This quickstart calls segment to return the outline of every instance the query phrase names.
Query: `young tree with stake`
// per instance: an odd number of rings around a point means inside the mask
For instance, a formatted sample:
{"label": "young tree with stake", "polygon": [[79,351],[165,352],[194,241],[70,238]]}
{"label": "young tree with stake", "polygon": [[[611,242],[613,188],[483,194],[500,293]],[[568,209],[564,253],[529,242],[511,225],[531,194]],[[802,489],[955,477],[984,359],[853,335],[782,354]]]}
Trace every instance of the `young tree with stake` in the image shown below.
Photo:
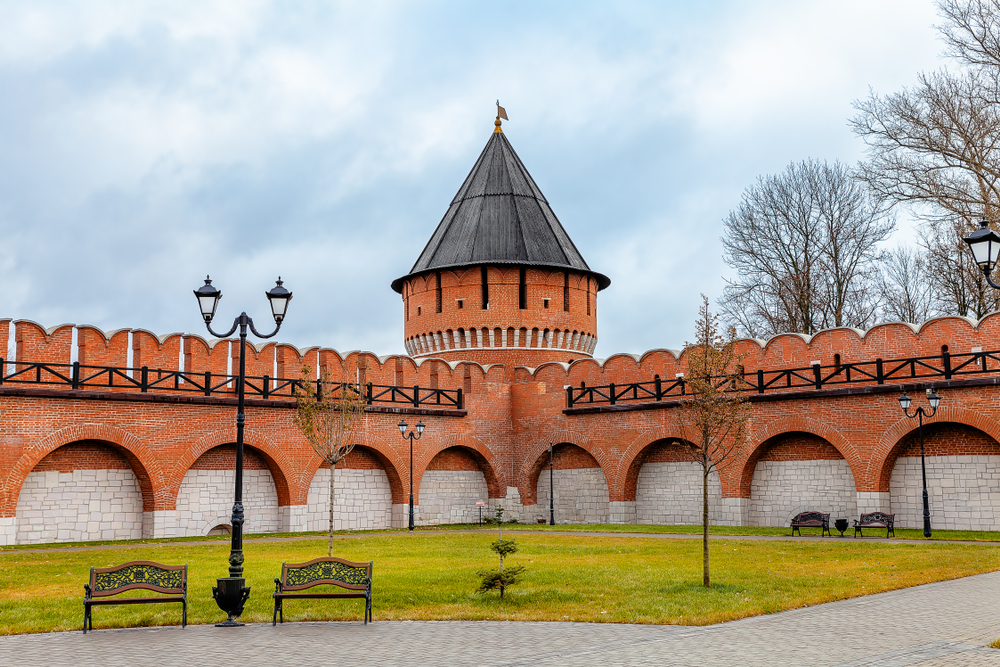
{"label": "young tree with stake", "polygon": [[364,389],[362,379],[366,365],[360,354],[357,359],[357,381],[353,384],[345,368],[340,383],[331,385],[324,371],[317,381],[304,379],[310,376],[311,370],[307,365],[302,371],[304,380],[300,388],[296,389],[296,414],[294,422],[320,458],[330,466],[329,536],[328,555],[332,556],[334,525],[335,487],[335,472],[337,464],[353,450],[356,442],[356,433],[365,414]]}
{"label": "young tree with stake", "polygon": [[694,343],[687,343],[687,391],[690,397],[679,409],[678,418],[691,458],[701,466],[703,485],[702,531],[703,535],[703,585],[711,588],[709,549],[709,510],[708,485],[710,473],[724,463],[738,457],[746,444],[750,410],[744,394],[745,385],[740,367],[741,357],[735,350],[736,330],[731,326],[724,336],[720,333],[716,315],[710,312],[708,299],[702,294],[703,301],[696,324],[696,339]]}

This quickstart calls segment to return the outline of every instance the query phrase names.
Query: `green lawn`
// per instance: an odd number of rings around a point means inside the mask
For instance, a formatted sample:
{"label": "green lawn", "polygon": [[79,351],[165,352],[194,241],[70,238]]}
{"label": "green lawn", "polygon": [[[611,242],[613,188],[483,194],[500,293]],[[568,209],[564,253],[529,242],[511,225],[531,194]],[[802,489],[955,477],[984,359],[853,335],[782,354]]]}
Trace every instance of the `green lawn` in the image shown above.
{"label": "green lawn", "polygon": [[[1000,551],[991,545],[873,543],[834,539],[817,542],[712,540],[714,589],[701,588],[700,542],[696,540],[653,540],[609,535],[598,537],[553,535],[542,531],[525,531],[515,534],[522,550],[509,561],[528,566],[523,583],[509,590],[502,603],[495,594],[476,594],[477,570],[497,562],[488,548],[496,533],[420,532],[363,533],[336,541],[335,554],[357,561],[374,560],[374,622],[393,619],[484,619],[706,624],[1000,569]],[[214,623],[224,618],[209,594],[216,577],[226,576],[228,541],[220,540],[207,545],[182,542],[136,545],[86,551],[0,552],[0,632],[11,633],[76,630],[82,627],[82,597],[90,566],[107,566],[140,559],[189,564],[189,622]],[[326,553],[325,539],[319,538],[245,543],[246,574],[253,591],[242,620],[255,622],[271,620],[273,582],[282,561],[303,561]],[[94,628],[178,624],[180,605],[136,605],[94,609]],[[363,600],[295,601],[286,603],[286,620],[361,620]]]}

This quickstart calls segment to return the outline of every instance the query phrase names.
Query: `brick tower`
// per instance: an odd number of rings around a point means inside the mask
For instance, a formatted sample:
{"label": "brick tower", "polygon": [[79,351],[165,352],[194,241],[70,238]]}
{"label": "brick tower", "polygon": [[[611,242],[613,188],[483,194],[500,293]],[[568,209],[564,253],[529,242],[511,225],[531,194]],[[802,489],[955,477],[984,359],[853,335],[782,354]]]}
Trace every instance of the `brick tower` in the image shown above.
{"label": "brick tower", "polygon": [[391,284],[404,301],[405,343],[408,354],[415,357],[432,356],[451,361],[463,360],[535,367],[548,361],[567,362],[591,356],[597,342],[597,292],[609,286],[611,279],[590,269],[502,132],[499,114],[494,132],[411,271]]}

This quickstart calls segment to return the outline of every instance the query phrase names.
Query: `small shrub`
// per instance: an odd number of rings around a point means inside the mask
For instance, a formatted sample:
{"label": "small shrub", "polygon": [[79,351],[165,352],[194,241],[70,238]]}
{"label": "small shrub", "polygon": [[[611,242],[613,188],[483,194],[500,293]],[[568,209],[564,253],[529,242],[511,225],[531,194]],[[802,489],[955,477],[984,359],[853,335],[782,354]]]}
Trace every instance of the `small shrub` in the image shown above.
{"label": "small shrub", "polygon": [[[486,568],[479,571],[480,585],[476,592],[482,593],[498,589],[500,593],[500,599],[502,599],[506,588],[520,582],[521,576],[526,568],[522,565],[509,566],[504,569],[504,558],[515,553],[518,548],[514,539],[503,539],[502,535],[503,515],[504,511],[501,506],[496,506],[496,516],[485,520],[498,526],[498,539],[491,544],[491,549],[498,554],[500,562],[499,568]],[[516,518],[505,523],[517,523]]]}

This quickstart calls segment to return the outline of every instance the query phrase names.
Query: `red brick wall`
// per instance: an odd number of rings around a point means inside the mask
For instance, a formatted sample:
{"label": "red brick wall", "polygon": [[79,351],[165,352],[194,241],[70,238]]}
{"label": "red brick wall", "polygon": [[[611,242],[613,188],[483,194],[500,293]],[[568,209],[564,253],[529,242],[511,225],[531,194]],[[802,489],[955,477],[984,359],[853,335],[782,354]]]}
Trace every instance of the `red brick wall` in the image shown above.
{"label": "red brick wall", "polygon": [[[925,455],[929,457],[965,455],[1000,455],[1000,445],[988,435],[977,429],[958,424],[944,423],[937,423],[924,426]],[[901,442],[898,456],[914,457],[920,455],[920,447],[918,433],[915,429],[911,434],[905,437]]]}
{"label": "red brick wall", "polygon": [[[376,456],[370,451],[360,448],[356,448],[337,464],[338,469],[347,469],[370,470],[383,469],[382,465]],[[329,469],[330,465],[324,462],[319,467]]]}
{"label": "red brick wall", "polygon": [[[557,364],[544,364],[534,369],[458,364],[454,369],[442,361],[393,356],[383,360],[364,353],[367,379],[377,384],[432,385],[452,389],[468,385],[467,416],[433,414],[405,415],[411,425],[421,418],[428,426],[422,439],[414,443],[414,474],[417,481],[442,450],[462,446],[485,472],[492,498],[503,497],[507,486],[518,486],[524,503],[532,503],[538,471],[548,464],[548,442],[571,443],[576,447],[556,446],[558,468],[599,467],[604,471],[612,501],[635,499],[630,474],[638,462],[676,456],[660,445],[646,451],[651,443],[680,436],[675,409],[567,415],[564,385],[621,383],[683,372],[686,356],[659,349],[640,356],[614,355],[602,365],[591,359],[574,362],[568,370]],[[215,447],[233,442],[235,406],[198,403],[192,393],[175,403],[24,395],[22,386],[4,385],[0,390],[4,433],[0,438],[0,478],[7,480],[0,494],[0,515],[12,516],[24,477],[61,445],[98,440],[116,446],[144,485],[146,509],[172,509],[184,473]],[[888,491],[888,478],[898,454],[910,451],[916,422],[903,417],[894,393],[836,396],[805,393],[782,400],[755,403],[748,447],[719,471],[725,497],[748,497],[742,483],[760,457],[834,458],[835,451],[849,463],[859,491]],[[1000,316],[992,315],[975,327],[956,317],[929,322],[917,334],[903,324],[876,327],[862,337],[850,330],[823,331],[807,343],[799,336],[779,336],[762,348],[754,342],[741,343],[757,357],[744,362],[749,371],[759,362],[770,368],[818,360],[829,363],[836,352],[844,361],[938,353],[945,343],[953,353],[1000,348]],[[282,504],[303,504],[319,460],[293,425],[294,409],[250,405],[247,414],[247,444],[255,463],[271,469]],[[994,386],[973,387],[937,382],[943,405],[927,428],[930,454],[995,452],[1000,435],[1000,391]],[[404,501],[409,475],[408,444],[398,434],[399,413],[370,413],[359,439],[366,449],[344,465],[381,465],[389,477],[395,503]],[[25,361],[69,359],[70,327],[48,334],[35,324],[17,323]],[[161,343],[149,332],[132,330],[136,364],[176,369],[182,336],[170,335]],[[326,368],[353,370],[357,354],[343,355],[332,350],[307,351],[303,358],[280,345],[287,366],[317,355]],[[188,336],[192,366],[221,369],[225,357]],[[252,353],[259,374],[269,369],[276,347]],[[968,425],[958,436],[935,435],[934,422]],[[907,384],[916,405],[926,405],[920,381]],[[491,285],[491,304],[498,294]],[[468,289],[479,289],[477,277]],[[87,338],[88,355],[95,349]]]}
{"label": "red brick wall", "polygon": [[48,454],[34,467],[32,471],[47,471],[70,472],[77,470],[124,470],[132,468],[124,456],[106,445],[94,442],[79,442],[63,446]]}
{"label": "red brick wall", "polygon": [[440,452],[431,460],[426,469],[427,470],[456,471],[473,471],[480,470],[480,466],[467,450],[457,447],[451,447]]}
{"label": "red brick wall", "polygon": [[807,433],[790,433],[773,438],[766,445],[766,449],[763,454],[758,460],[771,461],[801,461],[824,460],[841,460],[845,457],[829,443],[820,437]]}
{"label": "red brick wall", "polygon": [[655,462],[692,462],[691,450],[673,441],[665,441],[653,445],[648,449],[642,463]]}
{"label": "red brick wall", "polygon": [[[215,447],[201,455],[189,468],[195,470],[235,470],[236,458],[236,445],[232,444]],[[244,446],[244,470],[265,470],[269,469],[265,461],[252,449]]]}
{"label": "red brick wall", "polygon": [[553,451],[553,469],[578,469],[597,468],[601,467],[594,457],[583,449],[575,445],[569,444],[559,444],[554,446]]}

